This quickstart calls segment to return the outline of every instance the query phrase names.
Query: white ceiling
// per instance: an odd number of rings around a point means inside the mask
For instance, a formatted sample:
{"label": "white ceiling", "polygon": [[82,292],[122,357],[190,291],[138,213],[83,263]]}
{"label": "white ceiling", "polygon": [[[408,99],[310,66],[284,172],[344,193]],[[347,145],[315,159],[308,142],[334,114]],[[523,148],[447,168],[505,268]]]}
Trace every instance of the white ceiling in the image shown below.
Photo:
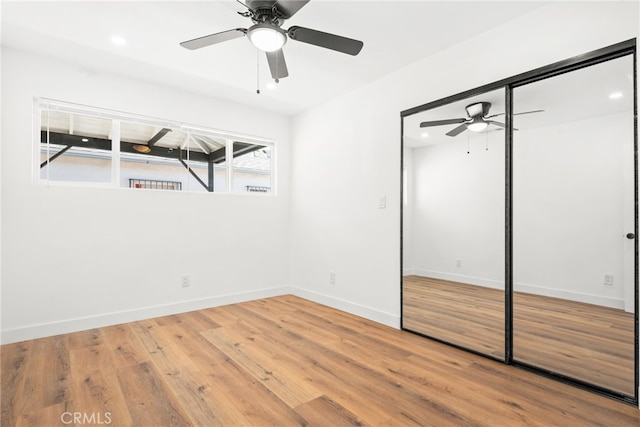
{"label": "white ceiling", "polygon": [[[312,0],[282,27],[298,25],[364,41],[363,51],[355,57],[290,40],[284,48],[290,76],[282,80],[276,89],[270,90],[264,85],[271,80],[264,55],[259,55],[245,37],[194,51],[181,48],[178,42],[238,27],[248,28],[252,21],[235,13],[244,9],[236,0],[190,2],[186,1],[141,1],[135,2],[87,1],[12,1],[2,0],[2,45],[70,60],[86,73],[113,72],[285,114],[292,115],[363,85],[516,17],[543,6],[545,2],[423,1],[346,1]],[[114,34],[127,39],[126,46],[116,46],[110,40]],[[261,94],[256,94],[258,57]]]}

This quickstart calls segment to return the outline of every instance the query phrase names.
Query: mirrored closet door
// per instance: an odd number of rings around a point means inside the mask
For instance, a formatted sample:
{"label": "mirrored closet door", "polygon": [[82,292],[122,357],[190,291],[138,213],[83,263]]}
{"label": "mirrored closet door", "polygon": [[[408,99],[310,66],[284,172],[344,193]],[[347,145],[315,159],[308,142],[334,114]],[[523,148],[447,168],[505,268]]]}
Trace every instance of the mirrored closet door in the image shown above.
{"label": "mirrored closet door", "polygon": [[634,219],[634,57],[628,55],[513,88],[513,111],[545,110],[538,114],[513,115],[513,356],[515,361],[628,396],[634,396],[635,371],[634,316],[635,296],[634,251],[636,227]]}
{"label": "mirrored closet door", "polygon": [[501,89],[475,95],[408,116],[403,118],[403,278],[402,282],[403,328],[464,348],[503,360],[505,352],[504,283],[505,142],[504,121],[505,91]]}
{"label": "mirrored closet door", "polygon": [[522,367],[637,406],[639,385],[638,300],[638,146],[637,133],[636,40],[629,40],[402,111],[402,328],[500,361]]}

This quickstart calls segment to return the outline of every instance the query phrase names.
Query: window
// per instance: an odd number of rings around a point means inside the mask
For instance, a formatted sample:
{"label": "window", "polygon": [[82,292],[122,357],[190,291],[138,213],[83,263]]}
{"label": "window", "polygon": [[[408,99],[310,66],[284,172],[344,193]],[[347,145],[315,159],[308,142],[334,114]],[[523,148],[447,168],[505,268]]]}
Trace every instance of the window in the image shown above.
{"label": "window", "polygon": [[273,143],[211,129],[199,128],[172,122],[47,100],[36,100],[38,159],[38,180],[47,183],[59,182],[119,187],[123,188],[222,193],[273,193],[273,155],[275,147]]}
{"label": "window", "polygon": [[39,175],[41,179],[51,181],[68,181],[81,182],[108,183],[112,181],[112,144],[109,135],[111,131],[111,121],[97,117],[66,111],[53,107],[41,109],[40,113],[41,129],[39,133]]}
{"label": "window", "polygon": [[233,192],[271,192],[271,147],[264,145],[239,142],[233,142]]}

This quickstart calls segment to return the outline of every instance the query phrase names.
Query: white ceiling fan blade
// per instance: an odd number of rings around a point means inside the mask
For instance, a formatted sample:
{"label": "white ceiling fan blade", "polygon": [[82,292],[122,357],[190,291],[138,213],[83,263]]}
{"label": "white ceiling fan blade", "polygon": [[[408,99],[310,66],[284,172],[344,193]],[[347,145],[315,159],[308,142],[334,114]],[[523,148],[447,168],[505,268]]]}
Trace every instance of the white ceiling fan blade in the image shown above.
{"label": "white ceiling fan blade", "polygon": [[287,77],[289,75],[288,72],[286,63],[282,49],[272,52],[266,52],[267,59],[271,73],[273,79],[278,79]]}
{"label": "white ceiling fan blade", "polygon": [[182,47],[192,50],[198,49],[215,44],[226,41],[245,36],[247,30],[242,28],[234,29],[217,33],[201,37],[180,43]]}

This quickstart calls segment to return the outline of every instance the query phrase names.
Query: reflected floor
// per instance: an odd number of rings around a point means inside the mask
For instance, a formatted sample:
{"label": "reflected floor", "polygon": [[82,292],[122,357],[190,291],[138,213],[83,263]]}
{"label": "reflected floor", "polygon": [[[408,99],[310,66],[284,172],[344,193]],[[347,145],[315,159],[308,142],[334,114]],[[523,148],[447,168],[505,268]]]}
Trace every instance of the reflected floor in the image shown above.
{"label": "reflected floor", "polygon": [[[620,310],[555,298],[514,292],[514,359],[621,393],[630,396],[634,396],[634,315]],[[403,328],[408,329],[499,358],[504,359],[504,291],[496,289],[418,276],[404,276],[403,281]]]}

